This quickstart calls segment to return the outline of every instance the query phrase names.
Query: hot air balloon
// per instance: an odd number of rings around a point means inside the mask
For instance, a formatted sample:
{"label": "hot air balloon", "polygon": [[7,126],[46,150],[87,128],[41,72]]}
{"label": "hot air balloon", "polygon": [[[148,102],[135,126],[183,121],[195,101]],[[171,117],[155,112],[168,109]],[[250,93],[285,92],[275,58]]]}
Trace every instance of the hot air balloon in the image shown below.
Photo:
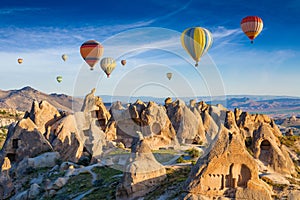
{"label": "hot air balloon", "polygon": [[92,71],[94,67],[100,59],[100,58],[103,54],[104,49],[102,45],[98,42],[95,40],[90,40],[85,42],[81,45],[80,50],[81,55],[86,62],[90,67],[90,68]]}
{"label": "hot air balloon", "polygon": [[242,31],[244,32],[251,41],[252,44],[253,42],[253,40],[259,35],[263,28],[263,22],[261,18],[257,16],[248,16],[244,18],[243,18],[240,24],[241,26]]}
{"label": "hot air balloon", "polygon": [[181,43],[183,47],[187,52],[196,62],[195,66],[197,67],[201,57],[205,54],[212,45],[213,41],[213,38],[211,33],[207,29],[199,27],[195,27],[191,28],[188,28],[184,30],[181,36]]}
{"label": "hot air balloon", "polygon": [[126,60],[121,60],[121,63],[124,67],[126,64]]}
{"label": "hot air balloon", "polygon": [[107,58],[103,58],[100,63],[101,68],[106,74],[108,78],[112,72],[115,68],[116,66],[116,62],[113,58],[109,57],[105,57]]}
{"label": "hot air balloon", "polygon": [[172,73],[167,73],[166,75],[169,80],[171,80],[172,77]]}
{"label": "hot air balloon", "polygon": [[62,76],[57,76],[56,79],[58,83],[62,82]]}
{"label": "hot air balloon", "polygon": [[17,62],[20,64],[24,63],[23,62],[23,59],[22,58],[18,58]]}
{"label": "hot air balloon", "polygon": [[66,61],[68,58],[69,57],[65,54],[63,54],[62,57],[63,61]]}

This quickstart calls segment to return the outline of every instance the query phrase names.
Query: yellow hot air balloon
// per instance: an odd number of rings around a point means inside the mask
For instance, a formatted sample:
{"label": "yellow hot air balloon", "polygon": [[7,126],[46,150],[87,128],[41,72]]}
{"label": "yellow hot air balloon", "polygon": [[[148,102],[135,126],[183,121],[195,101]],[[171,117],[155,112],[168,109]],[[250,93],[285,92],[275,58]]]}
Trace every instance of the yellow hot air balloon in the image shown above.
{"label": "yellow hot air balloon", "polygon": [[126,64],[126,60],[121,60],[121,63],[124,67]]}
{"label": "yellow hot air balloon", "polygon": [[95,40],[90,40],[85,42],[81,45],[80,50],[81,55],[86,62],[90,67],[90,68],[92,71],[94,67],[100,59],[103,54],[104,50],[103,46],[98,42]]}
{"label": "yellow hot air balloon", "polygon": [[100,63],[101,68],[106,74],[108,78],[112,72],[115,68],[116,66],[116,62],[113,58],[109,57],[105,57],[107,58],[103,58]]}
{"label": "yellow hot air balloon", "polygon": [[23,59],[22,58],[18,58],[17,62],[20,64],[24,63],[23,62]]}
{"label": "yellow hot air balloon", "polygon": [[207,29],[199,27],[194,27],[192,28],[188,28],[184,30],[181,36],[181,43],[183,47],[187,52],[196,62],[195,66],[198,66],[198,61],[199,63],[200,59],[209,49],[212,46],[213,40],[212,34]]}
{"label": "yellow hot air balloon", "polygon": [[169,80],[171,80],[172,77],[172,73],[167,73],[166,75]]}
{"label": "yellow hot air balloon", "polygon": [[241,26],[242,31],[244,32],[251,41],[252,44],[253,42],[253,40],[259,35],[263,28],[263,22],[261,18],[257,16],[248,16],[244,18],[243,18],[240,24]]}
{"label": "yellow hot air balloon", "polygon": [[69,57],[65,54],[63,54],[62,57],[63,61],[66,61],[68,58]]}
{"label": "yellow hot air balloon", "polygon": [[57,76],[56,79],[58,83],[62,82],[62,76]]}

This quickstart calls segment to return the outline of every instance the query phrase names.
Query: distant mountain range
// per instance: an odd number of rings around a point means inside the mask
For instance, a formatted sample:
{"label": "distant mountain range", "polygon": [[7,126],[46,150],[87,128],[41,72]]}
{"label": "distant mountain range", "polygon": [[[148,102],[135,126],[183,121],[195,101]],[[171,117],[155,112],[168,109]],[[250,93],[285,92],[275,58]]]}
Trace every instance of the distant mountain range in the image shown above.
{"label": "distant mountain range", "polygon": [[[191,99],[195,99],[198,101],[204,101],[211,104],[215,104],[219,103],[231,110],[235,108],[239,108],[245,111],[256,113],[265,113],[274,116],[281,116],[300,115],[300,97],[280,96],[247,95],[229,95],[225,97],[220,96],[214,97],[202,96],[204,97],[179,97],[188,104]],[[77,111],[81,108],[84,97],[74,97],[63,94],[46,94],[28,86],[18,90],[10,90],[6,91],[0,90],[0,108],[11,108],[22,111],[28,111],[31,107],[33,100],[41,101],[42,100],[46,100],[59,109],[67,111]],[[106,106],[109,107],[112,102],[119,101],[125,104],[134,102],[139,99],[145,102],[153,101],[159,104],[164,104],[165,97],[163,98],[142,96],[134,97],[121,96],[99,95],[102,99]]]}
{"label": "distant mountain range", "polygon": [[62,94],[47,94],[39,91],[28,86],[18,90],[10,90],[6,91],[0,90],[0,108],[10,108],[15,109],[21,111],[30,111],[31,106],[33,101],[35,100],[41,102],[39,101],[45,100],[51,103],[52,105],[61,110],[68,111],[76,110],[80,109],[82,105],[83,100],[80,98],[74,98],[70,96]]}

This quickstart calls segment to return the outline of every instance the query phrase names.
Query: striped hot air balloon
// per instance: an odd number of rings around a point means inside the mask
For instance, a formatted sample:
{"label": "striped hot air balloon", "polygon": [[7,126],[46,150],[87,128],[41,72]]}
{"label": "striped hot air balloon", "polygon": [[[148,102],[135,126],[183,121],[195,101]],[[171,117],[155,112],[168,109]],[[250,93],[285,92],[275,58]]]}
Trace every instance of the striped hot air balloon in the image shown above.
{"label": "striped hot air balloon", "polygon": [[198,61],[199,63],[200,59],[209,49],[212,46],[213,40],[212,34],[207,29],[199,27],[194,27],[192,28],[188,28],[184,30],[181,36],[181,43],[183,47],[187,52],[196,62],[195,66],[198,66]]}
{"label": "striped hot air balloon", "polygon": [[240,24],[241,26],[242,31],[244,32],[251,41],[252,44],[253,42],[253,40],[259,35],[263,28],[263,22],[261,18],[257,16],[248,16],[244,18],[243,18]]}
{"label": "striped hot air balloon", "polygon": [[113,58],[109,57],[105,58],[103,58],[100,63],[101,68],[106,74],[108,78],[112,72],[115,68],[116,66],[116,62]]}
{"label": "striped hot air balloon", "polygon": [[80,50],[81,55],[85,61],[90,67],[90,68],[92,71],[94,67],[100,59],[103,54],[104,50],[103,46],[98,42],[95,40],[88,40],[81,45]]}

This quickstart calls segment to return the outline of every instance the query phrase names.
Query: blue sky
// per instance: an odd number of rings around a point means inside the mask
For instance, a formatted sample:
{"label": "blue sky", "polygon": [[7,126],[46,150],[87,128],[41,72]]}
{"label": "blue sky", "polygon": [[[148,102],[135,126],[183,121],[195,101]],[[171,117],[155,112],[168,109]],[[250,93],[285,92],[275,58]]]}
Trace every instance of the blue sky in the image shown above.
{"label": "blue sky", "polygon": [[[237,0],[229,1],[216,0],[212,1],[180,0],[170,2],[158,0],[140,1],[101,1],[97,0],[73,1],[52,1],[29,0],[25,1],[7,1],[1,2],[0,11],[0,71],[1,75],[0,88],[4,90],[20,88],[28,85],[47,93],[65,93],[71,95],[85,95],[92,87],[97,87],[97,94],[120,95],[170,96],[206,96],[240,94],[300,96],[300,40],[297,35],[300,31],[300,0],[275,1],[241,1]],[[194,62],[182,48],[180,42],[180,35],[183,30],[195,26],[205,27],[213,33],[214,43],[208,54],[203,57],[198,68],[193,67]],[[108,80],[97,64],[95,71],[90,71],[80,56],[79,48],[82,43],[90,39],[96,39],[104,45],[104,57],[113,56],[116,60],[127,59],[127,64],[124,68],[119,64]],[[264,20],[264,29],[252,45],[240,29],[240,20],[247,15],[258,15]],[[63,75],[63,82],[58,84],[54,78],[58,75]],[[165,75],[168,71],[173,73],[172,81],[168,81]],[[64,52],[70,56],[66,62],[62,61],[61,56]],[[24,64],[18,65],[16,60],[21,56],[24,60]]]}

